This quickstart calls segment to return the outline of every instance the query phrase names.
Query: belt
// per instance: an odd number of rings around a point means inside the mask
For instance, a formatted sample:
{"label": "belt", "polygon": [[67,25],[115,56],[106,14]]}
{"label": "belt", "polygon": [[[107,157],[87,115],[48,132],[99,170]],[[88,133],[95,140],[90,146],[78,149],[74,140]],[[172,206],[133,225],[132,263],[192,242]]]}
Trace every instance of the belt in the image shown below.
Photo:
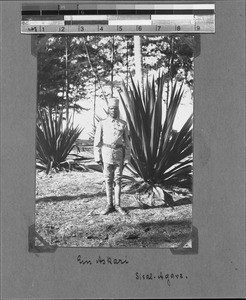
{"label": "belt", "polygon": [[123,148],[123,145],[121,144],[107,144],[103,143],[103,146],[105,146],[109,148],[114,149]]}

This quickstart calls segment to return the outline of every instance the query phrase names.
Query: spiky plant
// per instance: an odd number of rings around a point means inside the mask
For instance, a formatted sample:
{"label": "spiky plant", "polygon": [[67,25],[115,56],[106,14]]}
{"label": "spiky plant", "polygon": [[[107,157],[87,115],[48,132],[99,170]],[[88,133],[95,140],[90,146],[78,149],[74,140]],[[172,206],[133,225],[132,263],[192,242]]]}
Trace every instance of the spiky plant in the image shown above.
{"label": "spiky plant", "polygon": [[[61,110],[59,113],[52,113],[51,109],[43,109],[38,111],[38,116],[36,128],[36,158],[37,162],[36,164],[37,168],[46,170],[47,175],[51,170],[52,168],[56,170],[60,170],[64,168],[69,168],[71,162],[67,159],[73,148],[76,147],[75,142],[79,136],[82,131],[78,126],[74,129],[72,122],[68,121],[67,125],[63,127],[63,114]],[[78,156],[75,153],[74,156]]]}
{"label": "spiky plant", "polygon": [[175,185],[177,186],[191,188],[192,184],[192,155],[193,151],[192,132],[192,114],[187,120],[179,132],[173,131],[173,126],[183,93],[182,84],[179,88],[175,81],[165,113],[163,102],[165,75],[160,73],[157,80],[147,81],[141,92],[139,85],[134,83],[133,79],[131,79],[131,86],[129,92],[123,82],[123,91],[120,96],[126,115],[131,137],[131,160],[128,168],[133,174],[132,178],[124,177],[135,183],[135,187],[153,192],[158,198],[165,199],[165,188]]}

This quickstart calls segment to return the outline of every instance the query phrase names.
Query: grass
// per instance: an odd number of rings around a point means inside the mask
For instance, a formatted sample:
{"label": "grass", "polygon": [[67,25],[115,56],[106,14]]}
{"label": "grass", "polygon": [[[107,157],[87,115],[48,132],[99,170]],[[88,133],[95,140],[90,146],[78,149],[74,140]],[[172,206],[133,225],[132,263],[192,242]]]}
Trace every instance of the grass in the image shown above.
{"label": "grass", "polygon": [[[146,209],[142,209],[131,194],[123,190],[121,201],[122,207],[128,211],[127,217],[114,212],[104,216],[100,215],[100,211],[105,207],[106,201],[106,195],[104,190],[102,190],[102,174],[94,171],[79,172],[77,171],[53,173],[48,175],[43,172],[37,171],[36,182],[36,194],[35,227],[36,231],[51,245],[55,245],[59,247],[118,247],[123,248],[127,247],[136,248],[175,248],[185,239],[191,234],[192,210],[192,196],[189,190],[176,187],[172,189],[173,198],[176,204],[174,209],[167,207],[159,200],[155,201],[155,205]],[[147,197],[142,196],[142,201],[147,204],[150,204]],[[41,245],[38,240],[36,244]]]}

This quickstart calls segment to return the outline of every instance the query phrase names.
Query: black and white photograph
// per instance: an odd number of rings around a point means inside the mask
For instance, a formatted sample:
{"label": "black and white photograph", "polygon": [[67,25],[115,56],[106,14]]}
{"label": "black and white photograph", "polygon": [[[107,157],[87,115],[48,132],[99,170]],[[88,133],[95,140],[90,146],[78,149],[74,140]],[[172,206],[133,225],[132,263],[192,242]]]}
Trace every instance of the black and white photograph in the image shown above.
{"label": "black and white photograph", "polygon": [[[37,97],[36,154],[36,187],[35,230],[47,243],[60,247],[112,247],[151,248],[176,248],[191,234],[192,218],[193,148],[192,136],[193,116],[194,58],[192,47],[193,36],[171,35],[87,35],[83,36],[59,35],[52,35],[42,40],[37,55],[38,70]],[[185,247],[192,246],[190,241]]]}
{"label": "black and white photograph", "polygon": [[110,0],[48,1],[13,1],[1,0],[0,5],[0,94],[1,186],[0,190],[1,230],[1,278],[0,299],[213,299],[218,298],[245,299],[245,283],[245,4],[245,0],[185,1]]}

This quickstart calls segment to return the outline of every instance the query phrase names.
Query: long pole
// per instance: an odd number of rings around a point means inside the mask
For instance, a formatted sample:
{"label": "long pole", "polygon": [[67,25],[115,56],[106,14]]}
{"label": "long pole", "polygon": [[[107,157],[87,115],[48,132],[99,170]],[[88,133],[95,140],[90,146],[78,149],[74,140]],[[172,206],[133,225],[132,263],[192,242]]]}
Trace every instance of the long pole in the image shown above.
{"label": "long pole", "polygon": [[88,61],[91,69],[98,82],[102,92],[104,98],[107,104],[108,104],[108,101],[106,97],[102,86],[98,76],[93,67],[90,59],[89,53],[87,48],[85,38],[84,40],[84,45]]}

